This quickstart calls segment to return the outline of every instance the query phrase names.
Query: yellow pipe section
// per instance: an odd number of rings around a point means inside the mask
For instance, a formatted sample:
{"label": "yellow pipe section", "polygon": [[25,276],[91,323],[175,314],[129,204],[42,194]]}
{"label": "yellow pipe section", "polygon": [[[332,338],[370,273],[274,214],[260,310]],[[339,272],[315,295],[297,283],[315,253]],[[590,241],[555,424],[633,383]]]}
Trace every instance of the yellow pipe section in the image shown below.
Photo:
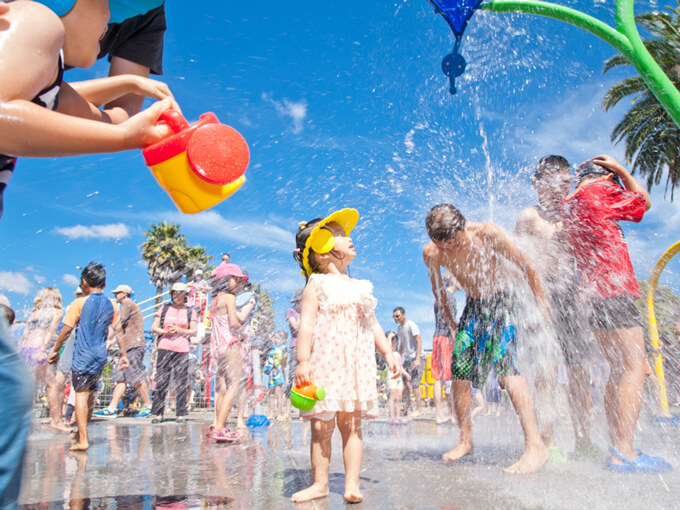
{"label": "yellow pipe section", "polygon": [[[666,265],[680,250],[680,240],[669,248],[661,257],[655,265],[650,276],[647,294],[647,310],[649,326],[650,343],[657,350],[659,346],[659,337],[657,324],[654,307],[654,295],[658,281]],[[661,415],[666,417],[669,413],[669,406],[661,353],[657,353],[655,361],[655,369],[660,389],[660,401]]]}

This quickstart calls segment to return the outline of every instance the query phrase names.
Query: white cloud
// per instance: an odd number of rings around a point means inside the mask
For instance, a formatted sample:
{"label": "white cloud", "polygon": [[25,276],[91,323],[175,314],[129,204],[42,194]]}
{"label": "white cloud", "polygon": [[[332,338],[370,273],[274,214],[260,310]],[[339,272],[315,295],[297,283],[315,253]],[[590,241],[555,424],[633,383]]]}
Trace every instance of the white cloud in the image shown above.
{"label": "white cloud", "polygon": [[33,287],[33,284],[25,274],[19,272],[0,271],[0,289],[10,292],[26,295],[30,293]]}
{"label": "white cloud", "polygon": [[261,98],[265,101],[273,105],[278,115],[282,117],[288,117],[293,121],[292,132],[295,133],[300,133],[303,128],[304,121],[307,115],[307,104],[305,100],[297,101],[292,101],[286,98],[282,101],[274,100],[269,94],[263,93]]}
{"label": "white cloud", "polygon": [[130,236],[130,232],[127,226],[123,223],[115,223],[117,224],[95,225],[86,226],[84,225],[78,225],[70,227],[58,227],[54,229],[55,233],[62,235],[70,239],[99,239],[112,240],[126,238]]}
{"label": "white cloud", "polygon": [[510,134],[506,139],[511,145],[524,147],[528,154],[532,154],[537,158],[546,154],[561,154],[575,164],[599,154],[608,153],[623,162],[623,145],[614,146],[610,139],[610,134],[620,118],[621,106],[607,112],[602,111],[602,98],[611,83],[597,83],[585,85],[573,91],[572,95],[558,103],[554,101],[537,110],[536,119],[527,118],[522,128]]}
{"label": "white cloud", "polygon": [[68,273],[63,275],[62,279],[65,284],[71,286],[78,286],[80,283],[80,279],[72,274],[68,274]]}
{"label": "white cloud", "polygon": [[276,250],[291,251],[294,246],[294,234],[290,231],[269,223],[226,219],[214,210],[192,215],[184,215],[174,212],[163,215],[164,220],[180,223],[184,228],[199,230],[209,234],[214,238],[232,241]]}

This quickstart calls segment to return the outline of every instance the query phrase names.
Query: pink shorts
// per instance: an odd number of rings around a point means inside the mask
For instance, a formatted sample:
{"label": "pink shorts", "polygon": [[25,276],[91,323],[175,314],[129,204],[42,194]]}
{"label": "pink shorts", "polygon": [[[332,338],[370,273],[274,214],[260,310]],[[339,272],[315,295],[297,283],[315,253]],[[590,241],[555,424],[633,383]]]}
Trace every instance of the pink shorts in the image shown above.
{"label": "pink shorts", "polygon": [[453,338],[442,336],[437,336],[433,338],[433,345],[431,363],[431,372],[434,379],[439,381],[446,380],[450,380],[452,376],[451,374],[452,354],[454,342]]}

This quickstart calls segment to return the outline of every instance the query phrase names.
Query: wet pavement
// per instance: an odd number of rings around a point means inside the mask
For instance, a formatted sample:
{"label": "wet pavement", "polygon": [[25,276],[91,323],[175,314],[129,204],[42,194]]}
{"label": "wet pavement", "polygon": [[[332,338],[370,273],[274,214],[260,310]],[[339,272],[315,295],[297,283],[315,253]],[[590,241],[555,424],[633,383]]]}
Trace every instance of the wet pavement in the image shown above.
{"label": "wet pavement", "polygon": [[[288,500],[291,494],[311,483],[308,449],[309,426],[299,421],[280,423],[249,433],[246,439],[230,445],[213,443],[207,436],[210,414],[198,411],[185,425],[170,421],[153,426],[148,419],[119,419],[94,421],[90,426],[91,446],[89,453],[69,453],[67,436],[51,432],[47,425],[35,425],[31,435],[21,500],[24,509],[45,508],[242,508],[342,508],[344,480],[339,433],[334,436],[329,498],[293,506]],[[636,442],[646,453],[665,456],[676,471],[662,475],[614,475],[604,470],[604,455],[595,459],[547,465],[541,472],[530,475],[507,475],[501,469],[521,456],[522,436],[515,414],[508,410],[500,417],[478,416],[474,424],[475,454],[454,465],[444,465],[440,455],[455,445],[459,429],[451,424],[437,426],[433,420],[416,420],[407,425],[393,426],[382,420],[366,422],[362,486],[365,502],[352,508],[529,509],[537,508],[574,509],[680,508],[680,430],[653,427],[648,417],[641,418]],[[573,444],[570,425],[562,422],[557,431],[558,442],[568,454]],[[595,438],[600,446],[606,446],[604,426],[599,418]]]}

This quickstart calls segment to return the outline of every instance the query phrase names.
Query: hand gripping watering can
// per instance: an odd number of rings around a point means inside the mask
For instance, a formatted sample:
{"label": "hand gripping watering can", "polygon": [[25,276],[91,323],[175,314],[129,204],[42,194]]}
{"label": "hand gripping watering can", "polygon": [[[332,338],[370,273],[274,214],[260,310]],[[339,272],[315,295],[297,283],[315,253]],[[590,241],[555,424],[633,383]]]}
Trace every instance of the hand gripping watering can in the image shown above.
{"label": "hand gripping watering can", "polygon": [[181,212],[189,214],[197,213],[213,207],[233,194],[245,181],[244,173],[249,163],[249,151],[246,141],[235,129],[220,123],[214,113],[206,113],[200,116],[199,121],[190,126],[179,112],[169,109],[159,116],[159,122],[164,122],[174,131],[173,135],[144,149],[143,154],[146,163],[161,186],[169,195]]}
{"label": "hand gripping watering can", "polygon": [[296,385],[291,391],[290,399],[293,406],[303,411],[309,411],[314,407],[317,401],[324,400],[325,396],[325,391],[323,388],[319,388],[312,383],[311,383],[301,387]]}

